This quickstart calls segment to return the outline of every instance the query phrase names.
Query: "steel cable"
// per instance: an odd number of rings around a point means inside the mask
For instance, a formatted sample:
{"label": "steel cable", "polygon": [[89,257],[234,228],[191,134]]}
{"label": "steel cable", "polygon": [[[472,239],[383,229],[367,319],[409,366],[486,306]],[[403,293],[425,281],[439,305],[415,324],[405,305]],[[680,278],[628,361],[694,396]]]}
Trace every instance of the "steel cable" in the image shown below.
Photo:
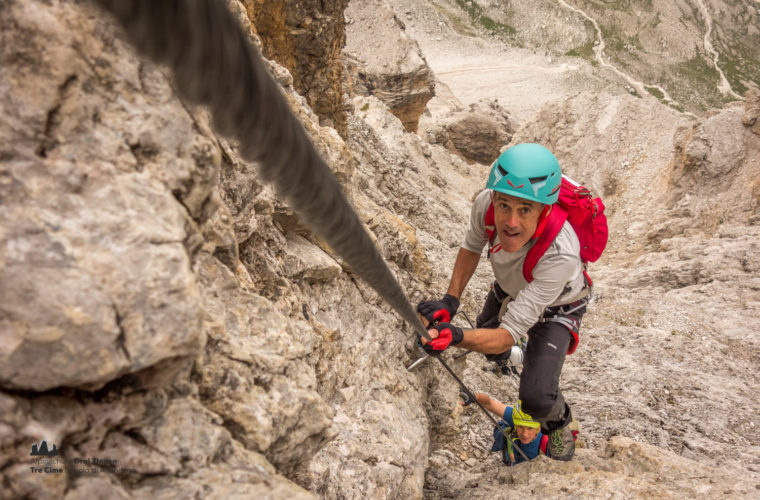
{"label": "steel cable", "polygon": [[167,65],[173,72],[178,91],[186,101],[208,106],[218,133],[238,139],[240,154],[248,161],[257,162],[263,180],[275,184],[277,191],[311,229],[325,241],[346,263],[354,273],[363,279],[420,335],[429,340],[429,335],[406,296],[348,202],[336,178],[316,151],[303,127],[290,110],[277,84],[268,73],[261,57],[222,0],[92,0],[116,18],[139,53],[158,63]]}
{"label": "steel cable", "polygon": [[[302,126],[291,112],[275,81],[269,75],[259,54],[221,0],[92,0],[117,19],[139,53],[158,63],[167,65],[174,73],[177,89],[185,100],[208,106],[218,133],[238,139],[240,153],[247,161],[258,162],[263,180],[275,184],[277,190],[313,231],[317,234],[406,321],[429,342],[430,337],[414,309],[348,202],[336,178],[314,148]],[[475,397],[444,361],[436,357],[470,398]],[[494,419],[475,398],[481,410],[503,432]]]}

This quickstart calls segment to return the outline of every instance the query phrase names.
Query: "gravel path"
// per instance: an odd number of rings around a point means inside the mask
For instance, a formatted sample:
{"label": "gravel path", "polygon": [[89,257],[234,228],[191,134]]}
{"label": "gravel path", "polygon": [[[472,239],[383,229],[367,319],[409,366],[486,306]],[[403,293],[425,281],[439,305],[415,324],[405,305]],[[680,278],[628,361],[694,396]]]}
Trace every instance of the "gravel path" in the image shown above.
{"label": "gravel path", "polygon": [[404,0],[389,0],[406,26],[407,33],[417,41],[428,63],[439,80],[446,85],[462,104],[468,105],[482,99],[497,100],[519,122],[525,122],[546,103],[565,99],[578,92],[604,86],[606,82],[591,76],[594,71],[589,63],[576,57],[558,60],[524,49],[510,47],[501,42],[461,35],[450,24],[450,19],[436,10],[429,2],[408,2]]}

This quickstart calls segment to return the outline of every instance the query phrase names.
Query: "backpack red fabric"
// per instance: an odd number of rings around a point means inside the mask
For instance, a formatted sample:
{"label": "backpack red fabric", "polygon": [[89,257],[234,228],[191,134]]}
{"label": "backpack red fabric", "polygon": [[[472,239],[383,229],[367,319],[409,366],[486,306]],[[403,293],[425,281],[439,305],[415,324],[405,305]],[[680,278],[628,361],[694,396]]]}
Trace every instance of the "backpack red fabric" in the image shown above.
{"label": "backpack red fabric", "polygon": [[[533,279],[532,273],[535,266],[561,230],[565,220],[569,221],[575,231],[580,243],[580,257],[583,264],[596,261],[605,249],[608,238],[608,230],[606,217],[604,213],[605,206],[600,198],[593,198],[589,189],[563,175],[560,189],[558,202],[554,205],[548,217],[540,221],[534,238],[538,238],[526,256],[523,267],[523,276],[529,284]],[[492,247],[496,235],[494,210],[492,202],[485,213],[485,225],[489,240],[489,255],[500,250],[500,246]],[[591,280],[586,276],[590,284]]]}
{"label": "backpack red fabric", "polygon": [[542,433],[542,437],[539,445],[540,453],[541,454],[548,455],[547,451],[548,441],[548,435]]}

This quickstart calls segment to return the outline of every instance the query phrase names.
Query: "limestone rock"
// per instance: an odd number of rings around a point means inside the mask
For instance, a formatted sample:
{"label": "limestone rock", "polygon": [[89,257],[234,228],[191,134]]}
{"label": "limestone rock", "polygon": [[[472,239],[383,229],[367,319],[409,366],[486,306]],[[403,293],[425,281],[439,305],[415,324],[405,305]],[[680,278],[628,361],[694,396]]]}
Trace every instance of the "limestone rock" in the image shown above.
{"label": "limestone rock", "polygon": [[323,125],[334,127],[342,137],[346,135],[346,112],[343,107],[342,68],[340,54],[345,42],[345,33],[343,12],[348,4],[348,0],[284,2],[280,0],[244,0],[247,12],[257,34],[261,38],[264,57],[275,60],[292,73],[293,84],[319,116]]}
{"label": "limestone rock", "polygon": [[[194,221],[206,218],[214,206],[211,180],[216,174],[219,162],[208,129],[192,132],[197,125],[175,96],[158,68],[140,64],[112,34],[108,44],[87,34],[102,27],[105,21],[86,7],[72,9],[62,5],[52,10],[37,3],[13,2],[2,10],[3,23],[25,43],[3,45],[3,60],[15,61],[14,71],[4,73],[0,108],[5,118],[0,125],[4,141],[0,169],[3,209],[0,213],[0,296],[2,343],[0,354],[0,383],[9,388],[45,390],[61,386],[97,388],[124,373],[141,370],[165,359],[196,354],[202,344],[200,297],[191,268],[191,255],[199,237]],[[113,92],[141,85],[146,89],[130,103],[112,97]],[[52,53],[40,49],[50,43],[55,46]],[[117,71],[108,60],[121,60]]]}
{"label": "limestone rock", "polygon": [[[174,498],[178,495],[235,496],[281,496],[291,498],[314,498],[309,493],[278,474],[262,455],[247,450],[230,436],[221,419],[204,408],[196,398],[184,391],[181,384],[171,390],[131,391],[123,389],[111,392],[99,402],[81,392],[76,403],[72,397],[46,396],[29,398],[0,396],[0,434],[4,457],[17,464],[4,468],[4,492],[9,498],[22,496],[41,498],[51,494],[72,499],[94,495],[98,498]],[[29,456],[28,438],[41,436],[60,445],[58,457],[38,460]],[[29,468],[40,464],[61,472],[31,473]]]}
{"label": "limestone rock", "polygon": [[312,244],[302,237],[294,233],[289,233],[286,238],[286,246],[285,251],[287,255],[284,265],[288,270],[289,274],[294,277],[310,280],[327,281],[336,278],[341,271],[340,265],[332,258],[318,247]]}
{"label": "limestone rock", "polygon": [[396,263],[402,268],[421,279],[429,281],[431,272],[430,266],[424,248],[420,245],[414,228],[388,212],[380,212],[371,218],[368,223],[370,230],[378,236],[380,250],[385,259]]}
{"label": "limestone rock", "polygon": [[496,101],[486,102],[483,101],[470,105],[468,110],[457,110],[427,122],[425,129],[419,132],[430,142],[434,144],[440,144],[469,161],[489,165],[496,159],[501,151],[511,140],[515,127],[507,112]]}
{"label": "limestone rock", "polygon": [[[198,272],[206,292],[206,307],[212,318],[225,322],[209,324],[209,343],[205,353],[196,366],[200,382],[200,393],[205,404],[224,417],[234,430],[236,438],[251,448],[265,454],[275,463],[282,467],[293,465],[308,458],[329,436],[327,432],[331,421],[331,411],[315,391],[316,381],[313,369],[301,359],[313,350],[314,339],[310,328],[304,323],[291,325],[291,321],[273,311],[266,300],[248,292],[239,285],[233,273],[209,256],[202,256]],[[299,416],[303,411],[310,417],[305,420]],[[278,401],[290,401],[288,405],[279,405]]]}
{"label": "limestone rock", "polygon": [[[748,94],[748,103],[743,110],[741,105],[734,105],[689,128],[680,129],[674,138],[674,157],[671,198],[673,205],[683,200],[710,228],[725,222],[734,222],[738,219],[745,220],[758,208],[757,188],[760,175],[760,134],[745,133],[747,118],[752,107],[752,95]],[[711,192],[710,198],[692,197],[695,191]]]}
{"label": "limestone rock", "polygon": [[[744,122],[748,111],[734,105],[698,122],[652,100],[589,91],[546,108],[514,136],[552,146],[566,171],[606,198],[612,235],[607,255],[591,267],[597,301],[584,319],[581,345],[563,368],[563,389],[581,423],[585,447],[570,464],[543,459],[510,469],[488,453],[492,424],[472,407],[458,407],[456,384],[434,363],[410,373],[404,368],[419,355],[411,329],[309,233],[276,193],[258,179],[257,166],[240,160],[234,141],[215,136],[205,112],[178,101],[166,71],[138,60],[109,19],[85,3],[10,0],[0,10],[4,41],[0,48],[0,418],[0,480],[4,497],[310,498],[495,497],[507,488],[517,496],[661,496],[754,497],[758,441],[755,427],[758,345],[747,325],[758,319],[757,137]],[[289,103],[328,162],[412,303],[444,293],[474,195],[481,189],[489,168],[409,133],[376,95],[353,97],[345,141],[310,109],[287,68],[268,62]],[[67,460],[96,456],[119,461],[121,472],[99,464],[97,474],[31,474],[30,446],[45,439]],[[335,3],[310,11],[311,4],[249,2],[244,16],[239,2],[231,2],[243,24],[256,6],[301,39]],[[482,357],[471,354],[451,364],[469,386],[511,403],[518,393],[513,378],[495,377]],[[487,265],[480,265],[461,300],[466,312],[476,311],[493,277]],[[334,43],[327,28],[318,60]],[[729,422],[727,428],[704,423]]]}
{"label": "limestone rock", "polygon": [[[330,437],[331,411],[316,391],[313,370],[300,357],[309,350],[308,338],[297,337],[292,366],[284,348],[266,352],[266,339],[278,339],[279,327],[291,324],[269,302],[254,294],[250,274],[239,260],[238,234],[249,237],[257,228],[244,218],[252,212],[270,223],[275,203],[270,191],[250,182],[219,197],[220,176],[234,168],[234,154],[212,133],[205,112],[189,108],[176,97],[163,70],[138,59],[105,14],[87,4],[11,2],[0,11],[3,26],[23,43],[2,45],[0,56],[7,71],[0,74],[3,144],[0,159],[0,298],[1,388],[23,390],[0,394],[0,444],[5,492],[11,497],[82,496],[94,491],[110,497],[142,496],[215,495],[310,497],[306,491],[279,475],[258,448],[283,467],[306,460]],[[42,439],[57,444],[62,460],[99,456],[116,460],[130,471],[117,474],[30,474],[29,445]],[[243,417],[258,417],[265,406],[241,408],[241,393],[290,401],[284,408],[291,413],[307,407],[312,425],[301,425],[294,415],[266,409],[263,422],[273,423],[284,435],[252,434],[249,440],[237,434]],[[346,177],[350,178],[350,152],[326,145],[338,135],[322,134],[321,147],[329,148]],[[240,304],[257,303],[248,313],[224,309],[215,297],[238,298]],[[227,394],[219,380],[232,380],[238,374],[252,392]],[[193,371],[192,358],[220,360],[218,364]],[[251,165],[238,175],[255,180]],[[241,340],[259,334],[261,345]],[[275,328],[275,333],[250,327]],[[310,124],[313,115],[302,113]]]}
{"label": "limestone rock", "polygon": [[349,88],[351,93],[361,95],[374,95],[384,102],[395,116],[400,119],[407,131],[416,131],[419,119],[427,103],[434,94],[433,75],[420,51],[417,43],[406,35],[403,22],[399,20],[385,0],[351,1],[346,10],[347,22],[345,56],[350,83]]}
{"label": "limestone rock", "polygon": [[[685,495],[717,498],[723,495],[746,498],[754,494],[746,484],[736,483],[721,475],[715,466],[706,466],[682,457],[673,457],[656,447],[616,435],[607,442],[605,457],[598,457],[588,450],[577,450],[574,459],[569,462],[555,462],[545,457],[540,457],[528,464],[523,464],[513,467],[505,467],[495,460],[490,463],[475,466],[465,472],[451,466],[429,471],[427,485],[431,490],[451,498],[490,498],[501,495],[506,486],[513,495],[532,498],[576,496],[589,498],[624,497],[636,497],[681,498]],[[700,480],[690,481],[694,474],[700,474]]]}
{"label": "limestone rock", "polygon": [[757,135],[760,135],[760,88],[754,86],[747,91],[745,95],[745,100],[744,107],[745,111],[742,120],[743,125],[748,128]]}
{"label": "limestone rock", "polygon": [[[411,341],[412,335],[359,279],[348,284],[345,275],[328,282],[300,282],[298,294],[302,294],[305,314],[317,333],[315,359],[320,392],[335,408],[334,427],[338,434],[306,465],[297,471],[295,477],[299,483],[326,497],[340,496],[373,497],[419,496],[424,476],[428,443],[425,408],[420,402],[420,392],[441,385],[456,398],[456,386],[438,381],[435,372],[424,372],[411,379],[404,367],[417,355]],[[440,216],[464,225],[469,197],[476,189],[475,183],[462,173],[468,168],[462,160],[406,131],[400,122],[378,98],[371,96],[366,98],[356,97],[354,107],[360,112],[349,117],[349,145],[356,159],[357,169],[350,186],[357,210],[403,288],[416,300],[439,292],[455,253],[449,248],[458,241],[448,226],[431,226],[428,222]],[[433,197],[426,195],[447,184],[451,186],[446,197]],[[431,283],[422,282],[429,275]]]}

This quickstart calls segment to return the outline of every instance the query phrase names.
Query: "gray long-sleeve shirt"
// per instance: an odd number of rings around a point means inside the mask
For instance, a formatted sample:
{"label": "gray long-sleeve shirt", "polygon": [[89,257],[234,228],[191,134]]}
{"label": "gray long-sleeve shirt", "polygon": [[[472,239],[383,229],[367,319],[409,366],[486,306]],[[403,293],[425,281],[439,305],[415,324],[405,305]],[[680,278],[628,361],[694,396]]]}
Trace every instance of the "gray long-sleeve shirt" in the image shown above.
{"label": "gray long-sleeve shirt", "polygon": [[[567,221],[558,235],[537,263],[533,271],[533,280],[530,284],[523,278],[522,269],[525,257],[535,241],[531,241],[517,252],[509,252],[502,250],[491,254],[490,260],[496,280],[502,289],[513,299],[507,306],[507,310],[501,319],[500,326],[511,332],[516,344],[539,319],[547,307],[571,303],[583,296],[585,284],[582,263],[579,256],[580,245],[575,232]],[[472,208],[470,220],[462,247],[472,252],[480,254],[488,242],[488,235],[485,228],[485,214],[491,201],[489,190],[485,190],[477,196]],[[498,244],[498,234],[493,244]]]}

